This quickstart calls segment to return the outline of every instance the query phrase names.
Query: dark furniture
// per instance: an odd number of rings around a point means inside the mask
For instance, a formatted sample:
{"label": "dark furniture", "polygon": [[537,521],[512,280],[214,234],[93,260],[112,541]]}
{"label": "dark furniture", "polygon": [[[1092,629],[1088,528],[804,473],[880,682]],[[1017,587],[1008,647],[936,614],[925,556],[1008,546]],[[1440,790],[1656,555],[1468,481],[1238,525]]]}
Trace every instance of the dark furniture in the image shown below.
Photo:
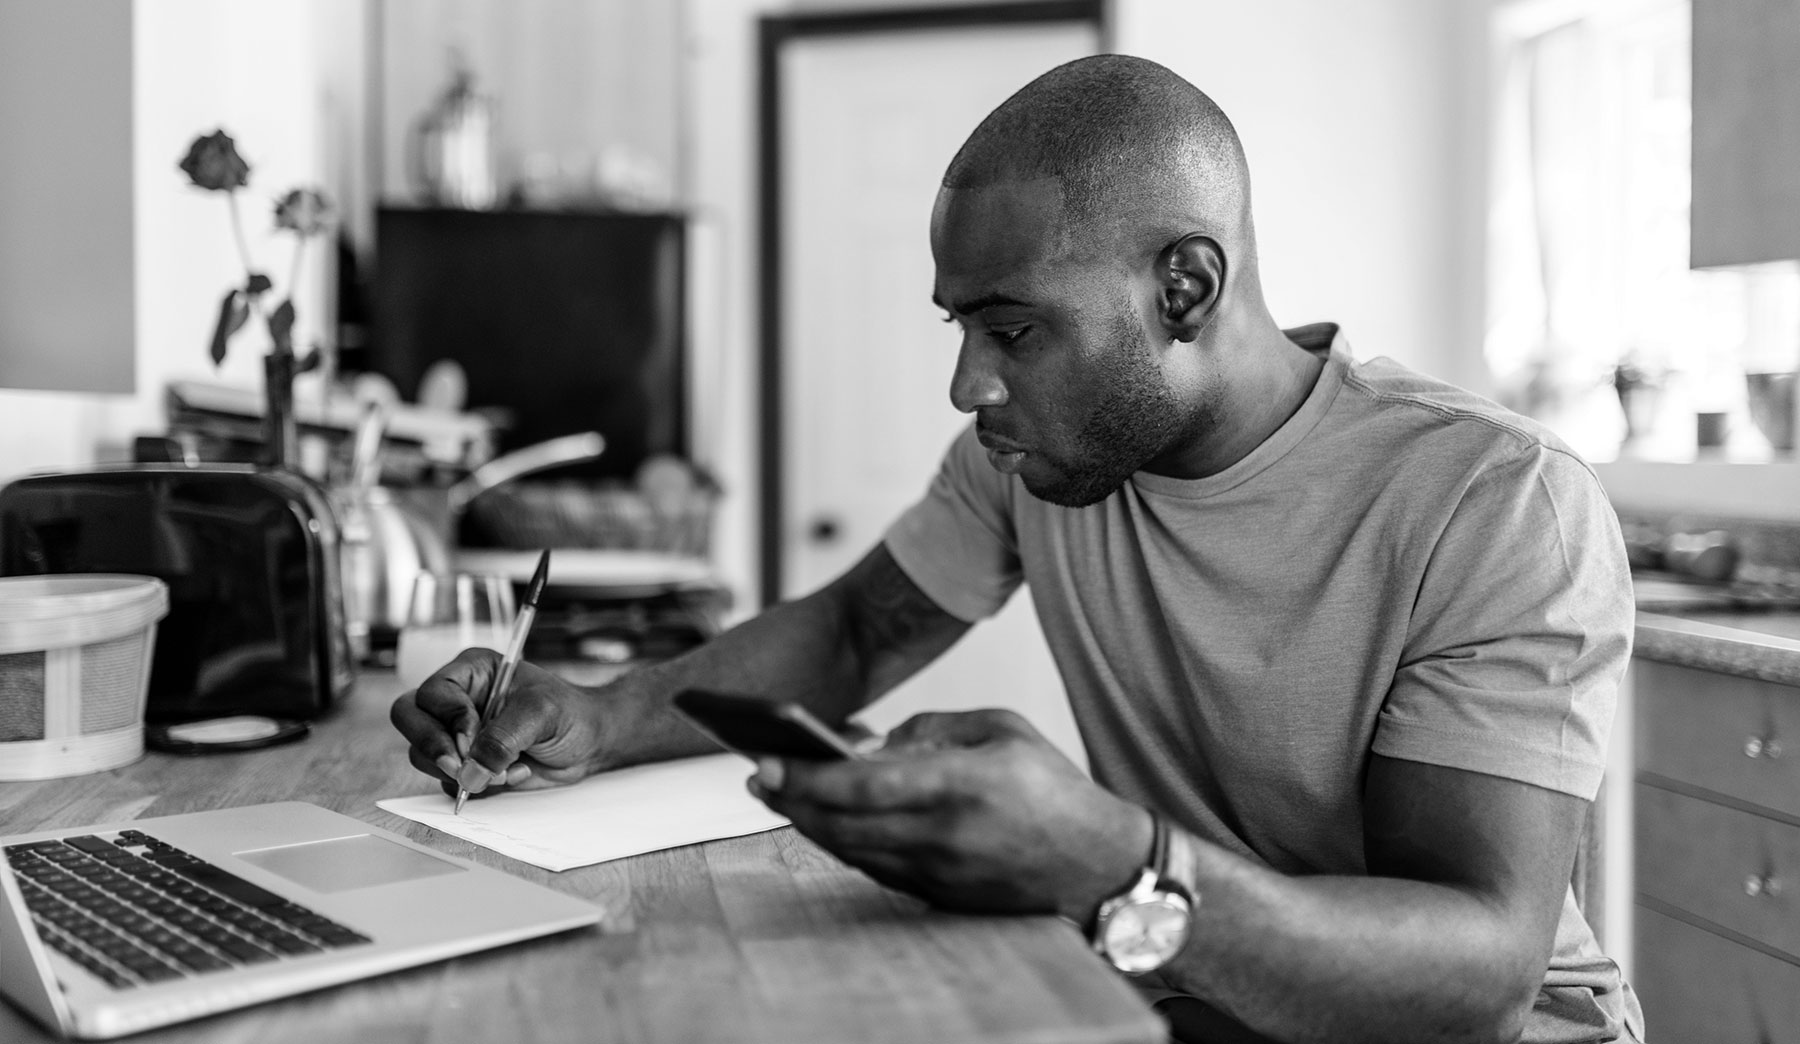
{"label": "dark furniture", "polygon": [[393,380],[404,397],[413,400],[425,370],[439,358],[461,364],[468,377],[467,409],[498,409],[509,419],[499,448],[512,450],[561,435],[597,429],[608,441],[606,453],[594,463],[558,469],[558,475],[629,476],[649,454],[686,454],[684,303],[685,223],[680,215],[386,208],[378,209],[371,335],[366,355],[368,368]]}

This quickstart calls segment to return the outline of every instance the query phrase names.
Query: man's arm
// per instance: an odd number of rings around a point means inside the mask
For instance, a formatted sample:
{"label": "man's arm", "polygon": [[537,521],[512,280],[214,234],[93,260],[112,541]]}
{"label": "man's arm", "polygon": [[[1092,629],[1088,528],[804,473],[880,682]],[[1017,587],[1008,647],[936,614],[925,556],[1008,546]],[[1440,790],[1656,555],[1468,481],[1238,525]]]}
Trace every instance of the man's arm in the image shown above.
{"label": "man's arm", "polygon": [[[1182,955],[1160,974],[1171,987],[1192,994],[1264,1035],[1283,1041],[1512,1041],[1541,987],[1588,803],[1579,798],[1500,777],[1378,756],[1371,759],[1365,790],[1365,852],[1369,877],[1286,877],[1191,837],[1183,837],[1184,878],[1199,898],[1193,934]],[[1178,1033],[1182,1018],[1179,1003],[1170,1012]]]}
{"label": "man's arm", "polygon": [[[1199,898],[1190,940],[1177,959],[1149,980],[1204,1001],[1196,1025],[1217,1024],[1216,1011],[1270,1039],[1289,1042],[1493,1042],[1514,1040],[1543,980],[1587,804],[1580,798],[1504,778],[1374,755],[1365,786],[1366,876],[1288,876],[1178,830],[1171,870]],[[1056,911],[1075,923],[1090,923],[1102,899],[1128,885],[1149,853],[1149,813],[1097,787],[1016,716],[992,711],[917,717],[889,735],[888,757],[870,761],[815,763],[764,761],[751,789],[811,838],[879,880],[946,907],[987,911]],[[1178,1031],[1186,1022],[1180,1002],[1167,1013]]]}
{"label": "man's arm", "polygon": [[940,608],[913,583],[880,543],[847,572],[811,595],[774,607],[681,657],[628,674],[601,691],[596,698],[606,721],[600,769],[711,750],[712,745],[667,709],[670,697],[686,687],[709,688],[796,700],[828,723],[840,723],[941,655],[971,627]]}
{"label": "man's arm", "polygon": [[511,786],[542,786],[571,782],[595,771],[709,751],[713,745],[668,709],[669,697],[686,687],[702,687],[796,699],[826,720],[837,724],[948,649],[970,626],[939,608],[905,574],[881,544],[843,575],[814,594],[772,608],[679,658],[633,672],[597,690],[584,691],[540,670],[522,667],[500,716],[475,736],[479,710],[472,694],[483,693],[496,656],[483,652],[466,653],[395,703],[391,718],[412,743],[411,760],[422,771],[477,792],[500,780]]}

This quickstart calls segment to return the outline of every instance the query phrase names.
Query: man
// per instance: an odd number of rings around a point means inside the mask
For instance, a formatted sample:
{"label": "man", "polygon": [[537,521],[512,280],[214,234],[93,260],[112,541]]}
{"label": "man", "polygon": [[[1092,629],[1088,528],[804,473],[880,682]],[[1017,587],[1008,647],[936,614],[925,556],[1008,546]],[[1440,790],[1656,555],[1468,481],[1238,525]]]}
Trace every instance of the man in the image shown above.
{"label": "man", "polygon": [[804,834],[878,880],[950,908],[1056,912],[1083,927],[1120,970],[1133,972],[1183,1038],[1315,1041],[1589,1041],[1642,1037],[1636,999],[1595,943],[1568,887],[1573,856],[1596,787],[1633,619],[1628,574],[1616,522],[1590,470],[1551,435],[1485,401],[1382,360],[1357,364],[1332,326],[1279,330],[1261,297],[1245,161],[1231,123],[1202,93],[1157,64],[1103,55],[1057,68],[1015,94],[981,124],[949,166],[930,221],[937,302],[962,331],[951,401],[976,421],[953,445],[929,491],[858,565],[819,592],[770,610],[681,659],[637,672],[592,695],[525,667],[503,714],[475,737],[476,707],[494,656],[467,652],[393,709],[419,769],[470,788],[551,786],[616,766],[707,749],[665,706],[686,685],[786,695],[839,722],[921,667],[1027,584],[1067,688],[1095,775],[1092,783],[1020,719],[1003,711],[919,716],[894,731],[877,759],[847,763],[762,762],[749,786]]}

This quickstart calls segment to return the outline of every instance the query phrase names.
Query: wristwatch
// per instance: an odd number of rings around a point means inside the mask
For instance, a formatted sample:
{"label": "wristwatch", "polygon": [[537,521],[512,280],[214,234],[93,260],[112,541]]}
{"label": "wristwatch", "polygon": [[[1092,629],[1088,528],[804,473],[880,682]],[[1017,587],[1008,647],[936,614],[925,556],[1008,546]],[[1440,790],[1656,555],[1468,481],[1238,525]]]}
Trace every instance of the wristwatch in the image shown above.
{"label": "wristwatch", "polygon": [[1153,813],[1153,840],[1150,860],[1129,888],[1101,902],[1090,939],[1096,951],[1121,972],[1139,975],[1162,967],[1180,952],[1190,935],[1193,912],[1198,903],[1185,886],[1169,874],[1171,834],[1162,817]]}

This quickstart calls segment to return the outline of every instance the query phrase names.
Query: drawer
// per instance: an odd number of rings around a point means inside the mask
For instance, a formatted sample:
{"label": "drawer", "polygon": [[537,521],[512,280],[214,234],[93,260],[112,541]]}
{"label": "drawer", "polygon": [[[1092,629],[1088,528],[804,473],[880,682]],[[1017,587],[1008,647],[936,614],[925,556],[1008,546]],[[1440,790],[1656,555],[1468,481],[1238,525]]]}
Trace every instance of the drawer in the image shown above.
{"label": "drawer", "polygon": [[1800,688],[1673,665],[1638,660],[1632,669],[1637,768],[1800,818]]}
{"label": "drawer", "polygon": [[1651,897],[1790,954],[1800,954],[1800,828],[1644,784],[1636,788],[1636,884],[1638,895]]}
{"label": "drawer", "polygon": [[1800,968],[1640,906],[1636,912],[1633,983],[1644,1011],[1646,1039],[1655,1042],[1707,1042],[1711,1044],[1800,1044]]}

